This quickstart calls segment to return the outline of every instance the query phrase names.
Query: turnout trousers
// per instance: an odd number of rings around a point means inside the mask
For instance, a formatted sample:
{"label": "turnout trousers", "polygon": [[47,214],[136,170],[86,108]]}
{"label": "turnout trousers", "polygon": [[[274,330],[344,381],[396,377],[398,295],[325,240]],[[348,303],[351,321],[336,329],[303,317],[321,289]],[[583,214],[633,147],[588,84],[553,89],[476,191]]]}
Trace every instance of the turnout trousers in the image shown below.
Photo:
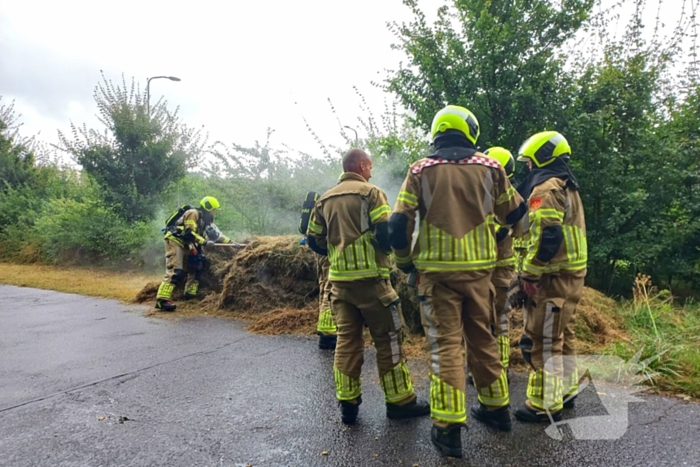
{"label": "turnout trousers", "polygon": [[191,271],[188,262],[189,252],[175,242],[169,239],[165,239],[165,253],[166,271],[164,280],[160,285],[157,294],[157,299],[161,299],[170,300],[176,286],[186,278],[185,289],[185,294],[192,295],[196,295],[198,291],[199,281],[195,272]]}
{"label": "turnout trousers", "polygon": [[494,317],[494,289],[491,283],[491,271],[475,278],[473,273],[432,273],[421,275],[418,291],[422,320],[431,354],[431,372],[430,403],[433,422],[438,426],[465,423],[467,419],[466,400],[466,382],[464,366],[463,342],[466,342],[468,360],[475,363],[471,369],[478,395],[479,402],[488,407],[499,408],[509,404],[509,393],[506,372],[501,362],[497,340],[491,329]]}
{"label": "turnout trousers", "polygon": [[379,378],[387,403],[402,404],[416,398],[402,346],[402,336],[403,320],[401,314],[399,298],[388,280],[379,278],[351,281],[331,281],[331,307],[336,318],[337,332],[337,342],[335,352],[334,374],[337,400],[342,401],[355,401],[362,393],[360,377],[364,358],[364,348],[363,329],[366,322],[375,345]]}
{"label": "turnout trousers", "polygon": [[576,308],[581,298],[585,278],[570,275],[544,274],[540,278],[538,291],[532,296],[527,305],[524,323],[524,332],[520,344],[524,359],[533,367],[528,378],[527,397],[531,405],[538,409],[556,412],[562,409],[564,400],[576,395],[578,388],[578,372],[576,366],[575,335],[574,325]]}
{"label": "turnout trousers", "polygon": [[515,276],[515,268],[511,267],[497,267],[494,271],[491,281],[495,289],[495,308],[494,319],[492,325],[493,332],[497,339],[500,358],[503,365],[507,370],[509,366],[510,346],[508,319],[508,313],[509,309],[506,308],[508,287],[512,278]]}
{"label": "turnout trousers", "polygon": [[330,262],[327,256],[317,255],[317,273],[319,281],[319,317],[317,325],[317,332],[321,335],[336,335],[337,329],[331,310],[330,302],[331,284],[329,278],[329,274]]}

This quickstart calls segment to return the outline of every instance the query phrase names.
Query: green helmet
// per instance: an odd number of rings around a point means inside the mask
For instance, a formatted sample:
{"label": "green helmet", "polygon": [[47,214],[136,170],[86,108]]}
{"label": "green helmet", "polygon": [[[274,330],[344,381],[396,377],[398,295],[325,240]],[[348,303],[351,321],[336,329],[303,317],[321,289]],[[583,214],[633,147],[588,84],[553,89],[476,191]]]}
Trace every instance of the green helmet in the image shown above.
{"label": "green helmet", "polygon": [[480,133],[479,123],[473,113],[464,107],[452,105],[448,105],[437,113],[432,121],[431,130],[431,135],[433,139],[440,133],[450,130],[457,130],[464,134],[469,141],[475,145]]}
{"label": "green helmet", "polygon": [[220,208],[220,204],[217,199],[211,196],[205,196],[200,202],[201,207],[205,210],[205,211],[210,212],[215,209],[219,209]]}
{"label": "green helmet", "polygon": [[504,169],[506,173],[508,178],[510,178],[514,175],[515,161],[511,152],[503,147],[491,147],[483,153],[490,158],[497,160]]}
{"label": "green helmet", "polygon": [[555,131],[544,131],[536,134],[527,139],[519,149],[517,161],[526,162],[528,159],[532,161],[536,167],[541,168],[551,163],[558,157],[571,155],[571,149],[569,144],[563,135]]}

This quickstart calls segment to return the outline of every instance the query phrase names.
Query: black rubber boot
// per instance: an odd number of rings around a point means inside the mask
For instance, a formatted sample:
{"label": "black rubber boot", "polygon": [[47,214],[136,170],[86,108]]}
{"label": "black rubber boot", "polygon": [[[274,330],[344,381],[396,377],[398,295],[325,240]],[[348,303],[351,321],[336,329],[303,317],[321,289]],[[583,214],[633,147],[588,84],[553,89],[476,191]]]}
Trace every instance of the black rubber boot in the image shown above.
{"label": "black rubber boot", "polygon": [[574,395],[567,400],[569,396],[565,396],[564,398],[565,402],[563,404],[563,408],[566,409],[574,409],[575,407],[575,400],[577,396],[578,395]]}
{"label": "black rubber boot", "polygon": [[187,294],[187,293],[183,295],[184,300],[192,300],[196,298],[198,296],[191,294]]}
{"label": "black rubber boot", "polygon": [[157,299],[156,303],[155,308],[161,310],[159,311],[171,312],[176,310],[176,305],[172,303],[172,301],[164,299]]}
{"label": "black rubber boot", "polygon": [[339,404],[341,408],[341,421],[346,424],[354,424],[357,418],[359,410],[359,406],[362,402],[361,397],[357,397],[356,403],[345,401],[340,401]]}
{"label": "black rubber boot", "polygon": [[337,336],[333,335],[319,334],[319,349],[330,350],[335,350],[337,341]]}
{"label": "black rubber boot", "polygon": [[529,423],[550,423],[551,421],[549,415],[551,415],[553,421],[556,422],[561,421],[562,417],[562,410],[548,414],[546,411],[533,408],[526,404],[524,404],[515,411],[515,417],[522,422]]}
{"label": "black rubber boot", "polygon": [[414,398],[412,401],[406,404],[402,405],[387,403],[386,406],[386,414],[388,418],[397,419],[409,418],[422,416],[430,414],[430,407],[428,402],[418,400],[418,398]]}
{"label": "black rubber boot", "polygon": [[431,431],[431,442],[444,454],[451,457],[462,458],[461,428],[467,426],[460,424],[453,424],[445,428],[441,428],[433,425]]}
{"label": "black rubber boot", "polygon": [[511,419],[509,409],[509,405],[495,410],[487,410],[489,409],[481,403],[471,407],[470,412],[474,418],[488,425],[503,431],[510,431],[512,426],[511,423]]}

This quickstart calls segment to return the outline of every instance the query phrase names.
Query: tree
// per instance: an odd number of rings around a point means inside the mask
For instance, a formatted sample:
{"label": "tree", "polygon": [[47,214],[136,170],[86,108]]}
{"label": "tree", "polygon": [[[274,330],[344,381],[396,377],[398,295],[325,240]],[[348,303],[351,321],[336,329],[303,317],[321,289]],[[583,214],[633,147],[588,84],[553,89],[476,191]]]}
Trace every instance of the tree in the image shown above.
{"label": "tree", "polygon": [[206,142],[206,136],[201,135],[201,130],[193,130],[184,125],[179,118],[177,109],[172,113],[167,107],[167,102],[161,100],[151,107],[151,115],[147,113],[145,98],[140,92],[133,79],[130,88],[122,76],[122,86],[115,85],[103,76],[103,81],[95,88],[94,97],[97,104],[99,121],[105,126],[104,133],[71,124],[72,139],[59,132],[59,137],[62,149],[68,152],[101,187],[103,202],[128,222],[151,219],[156,211],[163,192],[185,175],[186,169],[196,164]]}
{"label": "tree", "polygon": [[5,192],[9,189],[17,189],[23,186],[33,184],[36,179],[35,156],[30,147],[32,140],[25,140],[20,137],[18,130],[21,125],[18,121],[19,117],[14,113],[14,103],[7,105],[2,104],[0,95],[0,192]]}
{"label": "tree", "polygon": [[562,108],[571,85],[564,70],[565,56],[560,49],[582,26],[590,14],[595,0],[519,0],[499,2],[488,0],[453,0],[439,9],[436,23],[429,26],[417,0],[403,0],[404,5],[411,9],[414,19],[407,24],[390,23],[389,27],[399,42],[392,47],[404,52],[408,59],[408,66],[402,63],[398,70],[391,71],[384,84],[386,90],[396,95],[402,105],[414,113],[413,123],[428,132],[434,113],[447,104],[464,105],[474,112],[481,125],[480,145],[484,147],[496,145],[516,149],[530,133],[546,127],[557,127],[562,117]]}

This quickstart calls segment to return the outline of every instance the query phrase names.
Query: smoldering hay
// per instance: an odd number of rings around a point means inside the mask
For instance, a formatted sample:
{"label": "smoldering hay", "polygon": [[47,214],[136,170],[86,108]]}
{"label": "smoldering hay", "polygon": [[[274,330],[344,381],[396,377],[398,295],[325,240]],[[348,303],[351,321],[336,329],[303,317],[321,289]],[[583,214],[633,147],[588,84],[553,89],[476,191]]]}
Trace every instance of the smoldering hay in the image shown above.
{"label": "smoldering hay", "polygon": [[[255,332],[272,334],[289,333],[314,333],[318,310],[319,289],[317,279],[317,256],[306,245],[300,245],[300,236],[257,236],[244,241],[244,248],[216,247],[206,252],[208,264],[202,276],[200,291],[202,310],[212,308],[257,316],[249,329]],[[613,340],[624,338],[620,323],[616,317],[617,306],[615,301],[592,289],[585,289],[582,301],[577,310],[577,332],[582,350],[593,350]],[[406,275],[395,267],[391,274],[391,281],[401,299],[402,312],[407,327],[412,334],[422,334],[419,307],[415,289],[406,285]],[[517,346],[522,330],[522,314],[517,310],[510,313],[512,357],[516,362],[521,360]],[[154,301],[159,283],[148,283],[135,299],[141,303]],[[173,298],[177,301],[182,298],[182,287],[178,287]]]}

